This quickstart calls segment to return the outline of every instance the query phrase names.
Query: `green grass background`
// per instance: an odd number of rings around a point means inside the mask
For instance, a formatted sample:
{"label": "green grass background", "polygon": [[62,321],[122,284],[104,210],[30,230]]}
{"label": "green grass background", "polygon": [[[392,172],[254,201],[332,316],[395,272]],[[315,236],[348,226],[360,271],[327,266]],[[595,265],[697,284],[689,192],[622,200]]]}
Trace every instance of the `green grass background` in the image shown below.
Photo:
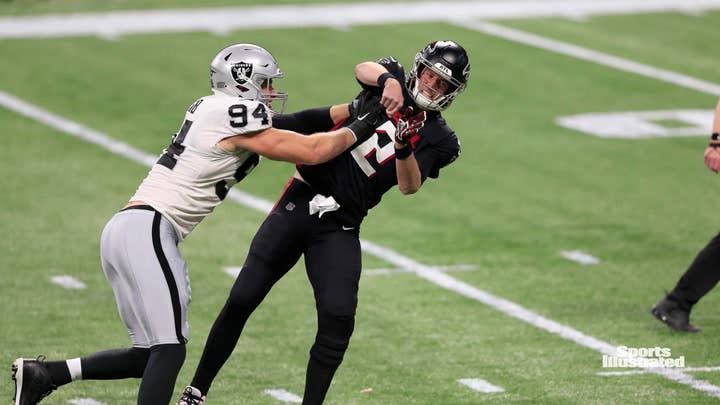
{"label": "green grass background", "polygon": [[[720,298],[713,291],[697,307],[692,319],[705,329],[698,335],[674,334],[650,317],[647,309],[675,282],[696,253],[717,231],[717,177],[703,167],[704,137],[639,140],[600,139],[556,126],[557,116],[599,111],[714,108],[713,96],[443,24],[402,24],[348,29],[286,29],[239,31],[225,37],[199,33],[127,36],[111,42],[96,38],[0,40],[0,89],[151,153],[159,153],[181,122],[186,106],[207,92],[207,65],[217,50],[232,42],[256,42],[273,51],[287,77],[276,84],[290,93],[289,110],[349,101],[358,90],[352,71],[357,62],[394,55],[408,67],[417,48],[436,38],[451,38],[466,46],[473,64],[470,86],[444,115],[459,135],[463,149],[462,157],[413,197],[390,191],[363,224],[362,237],[430,265],[473,264],[479,269],[451,276],[610,343],[638,347],[671,347],[674,357],[684,355],[688,366],[719,366]],[[713,403],[712,397],[656,376],[600,377],[602,355],[521,322],[409,274],[362,277],[356,333],[328,397],[329,404],[464,404]],[[5,192],[0,200],[0,256],[3,326],[0,330],[0,364],[7,364],[8,378],[0,387],[0,399],[13,396],[8,367],[17,356],[75,357],[129,344],[98,261],[98,238],[105,221],[128,199],[148,168],[0,108],[0,168]],[[251,319],[237,349],[215,382],[208,404],[278,404],[261,391],[275,387],[302,393],[307,352],[314,338],[315,318],[312,294],[301,263],[281,281]],[[677,14],[595,17],[583,22],[550,19],[504,22],[514,27],[717,82],[720,76],[714,65],[717,32],[699,28],[713,26],[720,12],[694,17]],[[182,245],[192,278],[191,339],[176,391],[189,382],[211,324],[233,283],[221,267],[241,264],[263,215],[229,201],[203,222]],[[139,381],[79,382],[61,388],[44,401],[53,405],[88,396],[108,404],[132,404]],[[266,160],[237,188],[274,201],[293,170],[291,165]],[[481,394],[458,384],[459,378],[482,378],[507,389],[503,394]],[[597,266],[583,266],[559,257],[560,250],[586,250],[603,261]],[[64,274],[79,278],[89,287],[76,292],[51,285],[49,277]],[[39,5],[32,12],[100,8],[80,1]],[[390,266],[377,258],[364,256],[365,268]],[[147,7],[186,6],[186,1],[158,1]],[[704,373],[695,376],[720,385],[720,374]],[[12,15],[22,2],[10,2],[0,12]],[[133,8],[145,2],[115,2],[116,9]]]}

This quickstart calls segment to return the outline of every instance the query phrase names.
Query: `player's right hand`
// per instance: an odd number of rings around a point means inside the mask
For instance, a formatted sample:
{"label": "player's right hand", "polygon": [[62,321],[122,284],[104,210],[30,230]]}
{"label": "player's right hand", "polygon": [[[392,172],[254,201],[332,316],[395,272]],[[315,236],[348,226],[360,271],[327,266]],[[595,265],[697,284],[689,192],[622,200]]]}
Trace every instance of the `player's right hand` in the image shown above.
{"label": "player's right hand", "polygon": [[385,85],[380,102],[386,109],[387,116],[391,116],[401,109],[404,103],[404,97],[402,91],[402,87],[400,83],[396,78],[386,80]]}
{"label": "player's right hand", "polygon": [[704,161],[706,166],[711,170],[717,174],[720,169],[720,148],[710,146],[706,148],[704,155]]}

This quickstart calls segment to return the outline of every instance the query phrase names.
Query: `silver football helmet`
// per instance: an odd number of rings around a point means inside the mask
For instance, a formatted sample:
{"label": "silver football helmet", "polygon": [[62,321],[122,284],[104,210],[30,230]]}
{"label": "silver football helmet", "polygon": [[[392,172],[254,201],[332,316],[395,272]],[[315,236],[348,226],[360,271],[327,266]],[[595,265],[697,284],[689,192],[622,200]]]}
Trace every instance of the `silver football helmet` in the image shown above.
{"label": "silver football helmet", "polygon": [[[406,87],[413,100],[421,109],[439,111],[445,110],[452,102],[466,87],[470,72],[470,64],[468,56],[463,47],[452,41],[436,41],[429,44],[416,55],[413,67],[406,79]],[[444,94],[432,99],[424,95],[420,90],[420,75],[425,68],[430,69],[448,82],[450,86]]]}
{"label": "silver football helmet", "polygon": [[[280,70],[275,59],[265,48],[252,44],[234,44],[223,49],[213,59],[210,66],[210,75],[211,87],[214,92],[221,92],[233,96],[237,96],[245,99],[260,100],[271,106],[273,101],[282,101],[281,109],[273,108],[278,112],[283,112],[288,93],[273,92],[267,91],[272,88],[273,80],[284,76]],[[262,90],[265,85],[265,92]]]}

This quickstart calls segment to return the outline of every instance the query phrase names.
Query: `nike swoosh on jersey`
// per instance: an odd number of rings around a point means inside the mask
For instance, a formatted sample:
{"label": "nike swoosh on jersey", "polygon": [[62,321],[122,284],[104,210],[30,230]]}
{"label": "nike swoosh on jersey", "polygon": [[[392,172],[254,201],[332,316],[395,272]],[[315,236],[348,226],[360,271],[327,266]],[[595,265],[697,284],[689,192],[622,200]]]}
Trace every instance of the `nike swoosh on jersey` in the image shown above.
{"label": "nike swoosh on jersey", "polygon": [[352,230],[356,228],[354,227],[350,227],[342,226],[342,229],[345,230]]}

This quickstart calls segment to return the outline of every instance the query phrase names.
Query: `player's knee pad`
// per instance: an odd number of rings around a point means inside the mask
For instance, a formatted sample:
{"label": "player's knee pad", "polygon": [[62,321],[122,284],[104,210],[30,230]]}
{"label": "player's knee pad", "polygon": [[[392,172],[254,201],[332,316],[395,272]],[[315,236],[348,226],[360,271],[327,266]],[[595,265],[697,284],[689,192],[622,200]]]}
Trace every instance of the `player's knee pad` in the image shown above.
{"label": "player's knee pad", "polygon": [[354,326],[354,315],[338,316],[322,312],[318,314],[318,330],[315,342],[310,352],[311,356],[321,363],[332,366],[336,366],[341,363],[353,332]]}

